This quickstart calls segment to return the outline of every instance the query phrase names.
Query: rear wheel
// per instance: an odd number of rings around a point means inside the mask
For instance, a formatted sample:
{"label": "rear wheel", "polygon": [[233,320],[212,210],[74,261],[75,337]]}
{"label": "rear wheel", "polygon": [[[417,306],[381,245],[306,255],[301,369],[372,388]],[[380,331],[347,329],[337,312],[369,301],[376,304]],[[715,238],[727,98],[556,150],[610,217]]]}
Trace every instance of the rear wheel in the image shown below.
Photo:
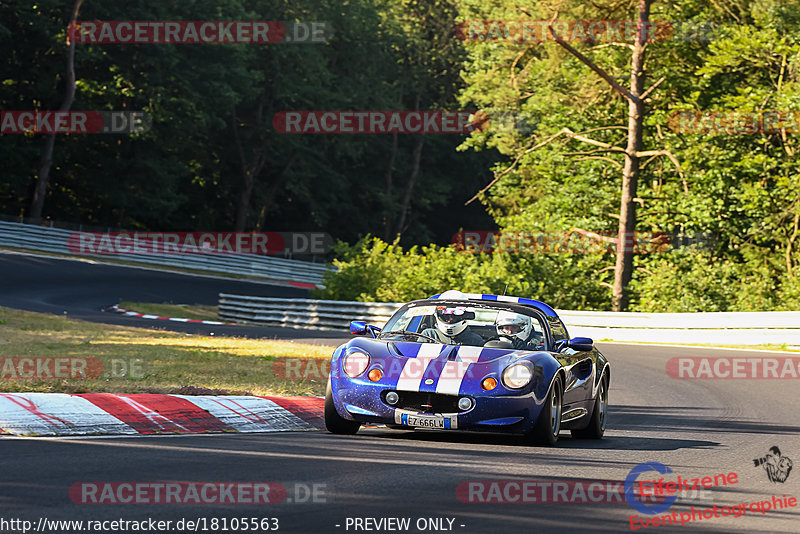
{"label": "rear wheel", "polygon": [[601,381],[592,416],[587,427],[583,429],[574,429],[570,431],[574,438],[587,439],[600,439],[603,437],[606,425],[608,400],[608,380],[605,374]]}
{"label": "rear wheel", "polygon": [[329,383],[326,392],[324,414],[326,429],[333,434],[352,435],[356,434],[360,427],[360,423],[353,421],[347,420],[341,417],[336,410],[333,400],[331,385]]}
{"label": "rear wheel", "polygon": [[558,440],[558,436],[560,431],[562,408],[562,399],[563,389],[561,377],[558,374],[553,381],[549,392],[534,428],[527,436],[532,443],[547,446],[555,446]]}

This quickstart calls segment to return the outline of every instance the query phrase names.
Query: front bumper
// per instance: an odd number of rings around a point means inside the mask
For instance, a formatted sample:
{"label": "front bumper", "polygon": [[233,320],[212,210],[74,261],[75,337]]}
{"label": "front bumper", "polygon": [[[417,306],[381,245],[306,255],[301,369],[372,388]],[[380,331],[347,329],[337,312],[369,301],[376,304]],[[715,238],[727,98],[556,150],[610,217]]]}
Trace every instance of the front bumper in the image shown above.
{"label": "front bumper", "polygon": [[[532,430],[543,407],[545,399],[537,399],[529,386],[518,392],[510,393],[506,390],[479,394],[445,395],[432,393],[428,406],[415,406],[401,402],[404,396],[424,397],[426,393],[398,391],[387,385],[358,379],[332,380],[332,395],[337,412],[344,418],[365,423],[379,423],[393,425],[408,425],[408,416],[421,415],[441,416],[444,420],[444,429],[450,429],[526,433]],[[385,401],[385,393],[396,390],[402,399],[395,408]],[[460,397],[469,397],[473,402],[473,406],[465,411],[458,410],[456,404]]]}

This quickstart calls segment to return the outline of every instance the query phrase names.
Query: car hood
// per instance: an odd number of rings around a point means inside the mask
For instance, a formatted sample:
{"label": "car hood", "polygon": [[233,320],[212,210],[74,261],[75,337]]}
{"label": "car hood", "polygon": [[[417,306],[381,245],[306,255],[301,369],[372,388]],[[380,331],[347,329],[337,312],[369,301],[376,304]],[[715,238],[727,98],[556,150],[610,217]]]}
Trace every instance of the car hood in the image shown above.
{"label": "car hood", "polygon": [[[522,360],[530,361],[535,365],[541,362],[545,367],[552,368],[554,361],[550,353],[497,348],[491,348],[377,340],[364,338],[356,338],[343,346],[344,352],[356,348],[363,350],[370,355],[370,367],[379,366],[383,372],[383,377],[380,381],[381,385],[401,390],[418,391],[425,391],[457,395],[468,390],[479,391],[478,384],[488,376],[494,376],[499,382],[499,376],[506,367],[515,361]],[[332,364],[331,373],[336,374],[339,366]],[[504,387],[498,386],[496,394],[503,393]]]}
{"label": "car hood", "polygon": [[497,363],[506,363],[519,358],[533,354],[532,352],[512,349],[446,345],[426,344],[403,342],[387,342],[387,348],[391,355],[408,358],[424,357],[429,354],[426,350],[421,348],[426,345],[440,348],[437,358],[442,358],[453,361],[462,360],[478,364]]}

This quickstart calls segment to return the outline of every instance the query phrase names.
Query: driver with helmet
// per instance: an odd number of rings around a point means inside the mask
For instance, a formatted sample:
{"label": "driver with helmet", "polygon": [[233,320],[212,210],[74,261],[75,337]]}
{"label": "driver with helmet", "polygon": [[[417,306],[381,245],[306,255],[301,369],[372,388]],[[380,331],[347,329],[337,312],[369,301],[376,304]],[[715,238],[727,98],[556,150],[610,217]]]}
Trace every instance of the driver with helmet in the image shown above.
{"label": "driver with helmet", "polygon": [[525,315],[516,313],[509,311],[500,311],[497,316],[495,322],[497,333],[501,340],[504,339],[511,342],[514,349],[523,350],[529,350],[529,345],[531,341],[535,341],[535,332],[532,325],[531,318]]}
{"label": "driver with helmet", "polygon": [[436,339],[445,344],[458,345],[482,346],[484,342],[483,338],[479,335],[471,331],[467,323],[470,320],[475,318],[475,313],[462,306],[437,306],[435,314],[435,328],[428,328],[423,331],[422,334]]}

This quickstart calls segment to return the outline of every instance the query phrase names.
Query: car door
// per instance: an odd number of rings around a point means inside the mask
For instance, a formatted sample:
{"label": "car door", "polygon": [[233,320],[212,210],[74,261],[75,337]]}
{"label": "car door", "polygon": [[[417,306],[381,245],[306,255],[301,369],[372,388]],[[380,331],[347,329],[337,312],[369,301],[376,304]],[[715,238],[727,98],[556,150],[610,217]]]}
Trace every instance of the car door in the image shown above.
{"label": "car door", "polygon": [[564,397],[564,407],[580,403],[590,398],[593,386],[594,366],[592,355],[592,351],[577,351],[566,346],[569,339],[568,331],[562,321],[555,317],[548,317],[549,325],[556,349],[562,349],[557,351],[556,358],[563,364],[566,374]]}

